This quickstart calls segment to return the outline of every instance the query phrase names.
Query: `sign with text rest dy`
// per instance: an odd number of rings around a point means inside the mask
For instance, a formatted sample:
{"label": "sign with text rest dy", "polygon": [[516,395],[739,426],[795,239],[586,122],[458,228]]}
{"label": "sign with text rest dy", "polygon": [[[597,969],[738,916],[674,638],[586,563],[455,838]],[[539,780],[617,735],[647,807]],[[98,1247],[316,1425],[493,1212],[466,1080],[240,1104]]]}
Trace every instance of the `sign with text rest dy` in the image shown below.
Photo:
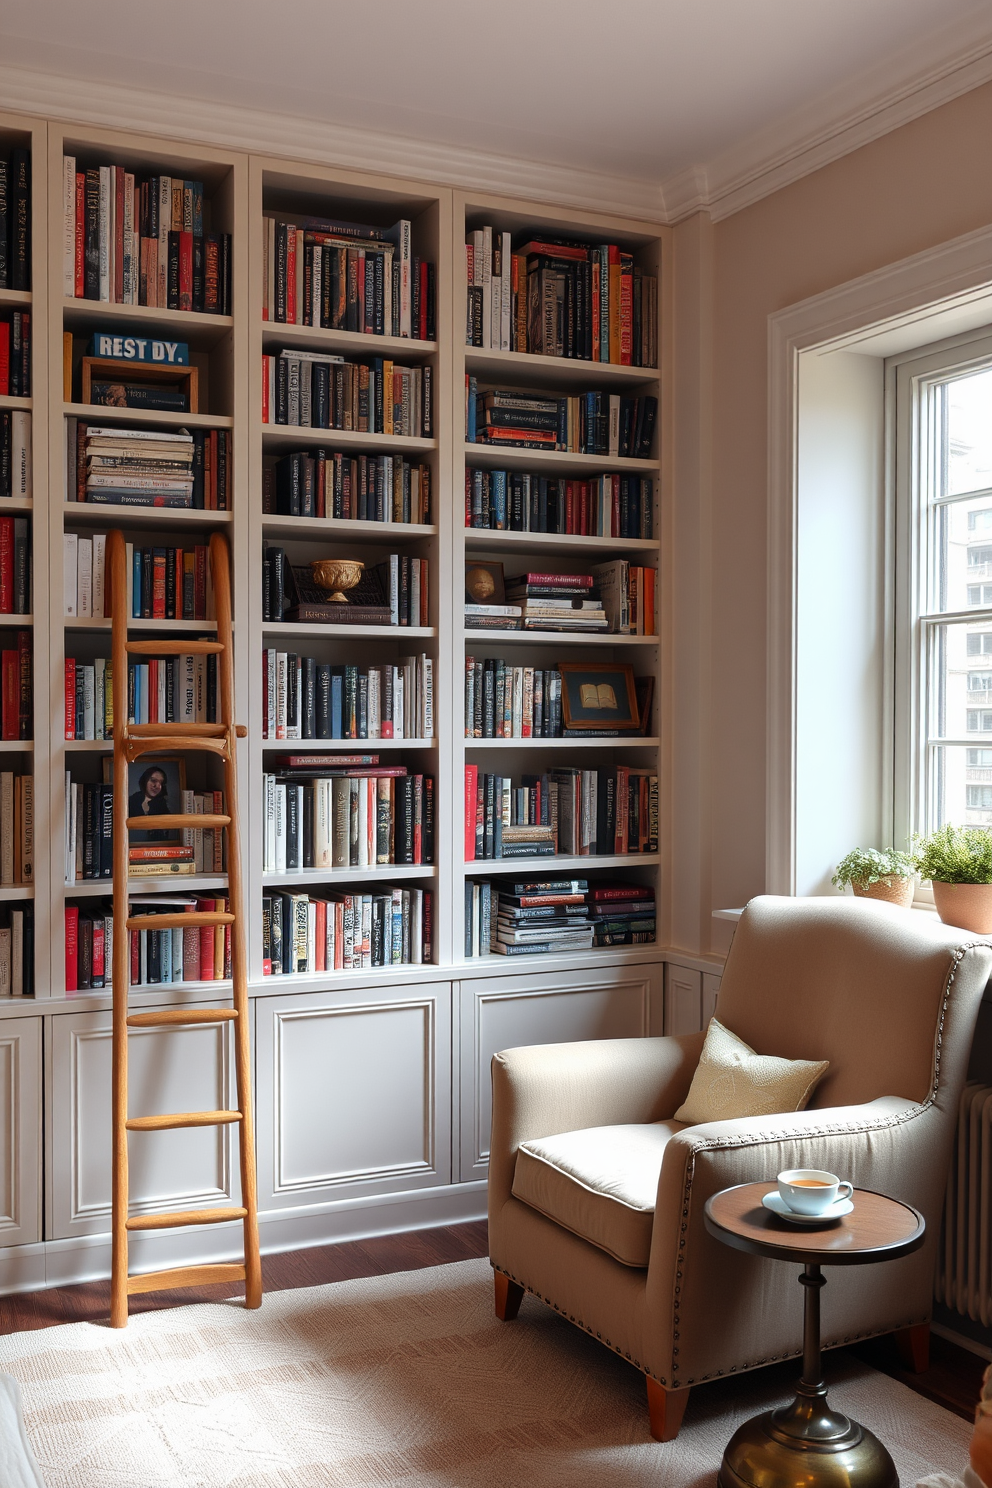
{"label": "sign with text rest dy", "polygon": [[94,332],[87,354],[91,357],[143,363],[164,366],[187,366],[189,362],[188,344],[112,332]]}

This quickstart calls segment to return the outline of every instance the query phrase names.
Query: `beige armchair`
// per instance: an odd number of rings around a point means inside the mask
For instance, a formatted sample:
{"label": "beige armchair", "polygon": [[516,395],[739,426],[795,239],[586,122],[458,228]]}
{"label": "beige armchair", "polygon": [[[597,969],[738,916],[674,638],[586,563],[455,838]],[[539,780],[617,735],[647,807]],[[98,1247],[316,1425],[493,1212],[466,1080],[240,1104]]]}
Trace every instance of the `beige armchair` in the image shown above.
{"label": "beige armchair", "polygon": [[739,924],[721,983],[718,1018],[760,1053],[831,1062],[806,1111],[685,1127],[671,1118],[687,1095],[704,1034],[519,1048],[502,1052],[493,1060],[493,1117],[489,1185],[489,1238],[498,1316],[510,1321],[527,1290],[630,1361],[646,1374],[652,1435],[663,1441],[676,1436],[691,1386],[800,1353],[802,1320],[794,1267],[728,1250],[704,1231],[703,1207],[710,1194],[734,1184],[773,1178],[780,1170],[809,1165],[913,1203],[927,1218],[927,1244],[910,1257],[879,1266],[832,1269],[823,1296],[822,1336],[825,1348],[892,1331],[923,1368],[946,1173],[977,1011],[992,968],[991,945],[928,916],[868,900],[763,898],[751,901]]}

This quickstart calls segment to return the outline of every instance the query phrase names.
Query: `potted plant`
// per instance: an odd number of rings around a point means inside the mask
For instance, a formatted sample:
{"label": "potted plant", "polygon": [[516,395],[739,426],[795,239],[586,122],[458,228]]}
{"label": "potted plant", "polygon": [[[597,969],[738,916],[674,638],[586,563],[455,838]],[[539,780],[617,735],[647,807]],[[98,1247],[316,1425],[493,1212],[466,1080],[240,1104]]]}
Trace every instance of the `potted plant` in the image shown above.
{"label": "potted plant", "polygon": [[904,907],[909,907],[913,898],[915,878],[915,864],[912,855],[893,849],[878,850],[857,848],[848,853],[838,865],[831,882],[842,889],[849,884],[856,896],[880,899]]}
{"label": "potted plant", "polygon": [[980,934],[992,934],[992,832],[983,827],[958,827],[947,824],[914,843],[914,863],[922,878],[931,880],[935,906],[942,922]]}

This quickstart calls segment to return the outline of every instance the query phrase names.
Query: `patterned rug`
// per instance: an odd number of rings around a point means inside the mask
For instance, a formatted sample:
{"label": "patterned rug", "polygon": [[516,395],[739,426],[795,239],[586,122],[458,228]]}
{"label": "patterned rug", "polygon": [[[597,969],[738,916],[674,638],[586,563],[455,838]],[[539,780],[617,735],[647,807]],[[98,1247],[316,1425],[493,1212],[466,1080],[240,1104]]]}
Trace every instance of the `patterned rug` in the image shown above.
{"label": "patterned rug", "polygon": [[[725,1443],[741,1420],[787,1398],[793,1364],[694,1390],[679,1439],[661,1446],[648,1435],[643,1376],[535,1300],[526,1297],[517,1322],[502,1325],[493,1317],[491,1273],[486,1261],[469,1262],[268,1295],[259,1311],[249,1312],[236,1302],[143,1313],[122,1332],[87,1323],[0,1337],[0,1368],[15,1376],[22,1388],[27,1432],[48,1488],[540,1488],[704,1488],[711,1488]],[[832,1402],[873,1429],[890,1449],[904,1488],[933,1470],[960,1471],[967,1459],[969,1424],[842,1353],[828,1356]]]}

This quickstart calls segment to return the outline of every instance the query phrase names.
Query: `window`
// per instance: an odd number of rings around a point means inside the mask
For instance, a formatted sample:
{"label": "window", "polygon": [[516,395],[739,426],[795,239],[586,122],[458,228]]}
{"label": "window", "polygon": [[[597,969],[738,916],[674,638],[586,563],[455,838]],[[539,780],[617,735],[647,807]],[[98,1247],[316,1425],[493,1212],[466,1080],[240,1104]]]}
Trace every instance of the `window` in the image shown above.
{"label": "window", "polygon": [[970,770],[982,768],[992,769],[992,749],[970,748],[967,751],[967,765]]}
{"label": "window", "polygon": [[968,597],[967,601],[969,606],[975,606],[979,605],[992,606],[992,584],[969,584],[967,592]]}
{"label": "window", "polygon": [[969,810],[979,810],[992,812],[992,785],[982,785],[968,784],[966,788],[967,792],[967,806]]}
{"label": "window", "polygon": [[987,507],[968,513],[968,532],[992,531],[992,507]]}
{"label": "window", "polygon": [[968,688],[969,692],[973,692],[977,690],[983,691],[992,688],[992,672],[969,672],[968,677]]}
{"label": "window", "polygon": [[967,656],[992,655],[992,632],[976,632],[968,630],[966,652]]}

